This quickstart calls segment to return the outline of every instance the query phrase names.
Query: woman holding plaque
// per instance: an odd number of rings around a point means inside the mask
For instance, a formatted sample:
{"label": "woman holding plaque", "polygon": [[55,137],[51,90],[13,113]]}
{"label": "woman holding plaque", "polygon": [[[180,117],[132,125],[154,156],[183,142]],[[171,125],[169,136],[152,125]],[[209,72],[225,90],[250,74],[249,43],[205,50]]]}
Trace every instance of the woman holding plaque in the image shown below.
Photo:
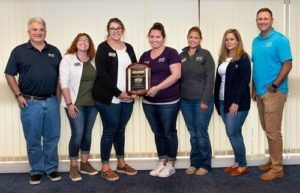
{"label": "woman holding plaque", "polygon": [[234,152],[235,160],[233,165],[224,169],[224,173],[228,173],[232,176],[238,176],[246,174],[250,171],[247,166],[245,147],[242,132],[242,127],[250,108],[250,91],[249,84],[251,76],[251,65],[250,60],[246,52],[244,51],[243,44],[240,34],[236,29],[229,29],[224,33],[219,56],[215,87],[215,105],[219,115],[220,114],[225,125],[227,135],[229,139]]}
{"label": "woman holding plaque", "polygon": [[159,165],[149,173],[151,176],[168,177],[175,173],[174,162],[176,160],[178,144],[176,125],[176,121],[179,109],[180,91],[180,86],[179,79],[181,75],[181,68],[180,57],[175,49],[165,46],[164,44],[166,36],[164,28],[161,23],[156,23],[149,29],[148,36],[149,43],[152,49],[143,53],[140,59],[140,63],[145,63],[149,65],[151,69],[151,86],[147,93],[143,98],[143,107],[146,117],[155,136],[155,142],[159,159]]}
{"label": "woman holding plaque", "polygon": [[114,145],[118,161],[117,170],[118,173],[124,173],[128,175],[133,175],[137,174],[137,171],[126,163],[124,159],[125,131],[125,127],[131,116],[133,108],[133,100],[134,96],[129,96],[126,92],[126,69],[128,65],[137,61],[133,48],[130,44],[126,43],[121,40],[123,34],[125,30],[123,23],[117,18],[111,18],[107,25],[107,40],[101,43],[98,47],[95,60],[96,63],[97,75],[93,90],[93,95],[102,121],[103,129],[101,140],[101,157],[102,165],[101,176],[110,181],[114,181],[119,179],[119,176],[109,167],[109,161],[112,145]]}
{"label": "woman holding plaque", "polygon": [[190,135],[191,150],[190,157],[191,166],[185,171],[188,174],[206,175],[211,169],[211,160],[212,154],[210,141],[208,133],[208,128],[214,106],[213,105],[213,95],[214,83],[215,65],[214,61],[209,51],[202,48],[200,45],[202,38],[202,33],[198,27],[193,27],[189,29],[187,37],[188,46],[184,48],[180,55],[182,64],[181,89],[181,105],[182,113]]}

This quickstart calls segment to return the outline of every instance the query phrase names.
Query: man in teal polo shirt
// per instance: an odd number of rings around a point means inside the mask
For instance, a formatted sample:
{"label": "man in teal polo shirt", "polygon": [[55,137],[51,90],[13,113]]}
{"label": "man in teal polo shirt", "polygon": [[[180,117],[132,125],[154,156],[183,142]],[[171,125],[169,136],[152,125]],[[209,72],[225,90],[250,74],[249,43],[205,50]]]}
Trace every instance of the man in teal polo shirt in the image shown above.
{"label": "man in teal polo shirt", "polygon": [[259,170],[267,171],[259,177],[262,180],[272,180],[284,176],[282,161],[283,143],[282,141],[281,126],[284,105],[287,98],[288,88],[288,82],[287,77],[292,67],[292,58],[289,40],[282,34],[278,32],[272,27],[273,21],[272,11],[267,8],[263,8],[257,11],[256,19],[257,25],[261,33],[253,40],[252,45],[253,77],[252,98],[257,101],[257,105],[261,124],[267,136],[269,149],[270,158],[269,162],[263,165],[259,166]]}

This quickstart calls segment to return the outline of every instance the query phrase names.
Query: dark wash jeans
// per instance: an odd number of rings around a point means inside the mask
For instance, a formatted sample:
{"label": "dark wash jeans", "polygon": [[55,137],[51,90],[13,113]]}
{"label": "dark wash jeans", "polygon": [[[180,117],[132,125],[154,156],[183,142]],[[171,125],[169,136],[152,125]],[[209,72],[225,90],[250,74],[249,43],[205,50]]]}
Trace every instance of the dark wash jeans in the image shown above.
{"label": "dark wash jeans", "polygon": [[230,116],[229,113],[225,113],[224,110],[224,101],[220,99],[220,110],[222,119],[225,125],[227,135],[229,139],[234,152],[235,159],[235,163],[238,163],[240,167],[242,167],[247,166],[246,157],[246,152],[243,138],[242,133],[242,127],[247,116],[249,111],[238,111],[236,115],[234,116]]}
{"label": "dark wash jeans", "polygon": [[103,131],[101,139],[101,159],[102,163],[108,163],[109,161],[111,150],[113,144],[115,149],[117,158],[124,158],[125,136],[125,127],[131,116],[134,102],[126,103],[127,102],[122,102],[118,104],[107,104],[96,102],[96,106],[100,114],[101,119],[103,127]]}
{"label": "dark wash jeans", "polygon": [[96,117],[98,112],[96,107],[94,106],[85,106],[81,107],[77,107],[78,111],[77,113],[77,117],[74,119],[71,118],[68,113],[68,109],[66,107],[65,109],[67,116],[68,117],[71,129],[71,137],[69,143],[69,156],[71,160],[76,159],[78,159],[79,151],[80,150],[82,155],[83,154],[89,154],[91,145],[91,141],[92,131]]}
{"label": "dark wash jeans", "polygon": [[208,109],[204,110],[200,109],[200,100],[189,100],[181,99],[181,105],[182,113],[190,135],[191,151],[190,156],[191,166],[198,168],[203,168],[207,170],[211,170],[211,161],[212,153],[210,139],[208,133],[208,128],[212,113],[214,108],[213,99],[212,97],[208,105]]}
{"label": "dark wash jeans", "polygon": [[178,145],[178,141],[176,125],[177,116],[179,111],[179,102],[175,103],[176,104],[159,105],[147,104],[143,103],[143,107],[146,117],[155,136],[155,142],[158,154],[159,159],[167,159],[172,161],[176,160]]}

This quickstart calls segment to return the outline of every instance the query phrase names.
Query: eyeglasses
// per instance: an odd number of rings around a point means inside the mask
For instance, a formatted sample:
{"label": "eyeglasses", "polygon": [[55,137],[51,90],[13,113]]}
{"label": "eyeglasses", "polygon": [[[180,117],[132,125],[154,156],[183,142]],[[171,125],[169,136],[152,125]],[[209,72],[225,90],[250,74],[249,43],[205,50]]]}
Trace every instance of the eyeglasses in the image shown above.
{"label": "eyeglasses", "polygon": [[108,29],[112,32],[120,31],[124,28],[120,27],[114,28],[113,27]]}

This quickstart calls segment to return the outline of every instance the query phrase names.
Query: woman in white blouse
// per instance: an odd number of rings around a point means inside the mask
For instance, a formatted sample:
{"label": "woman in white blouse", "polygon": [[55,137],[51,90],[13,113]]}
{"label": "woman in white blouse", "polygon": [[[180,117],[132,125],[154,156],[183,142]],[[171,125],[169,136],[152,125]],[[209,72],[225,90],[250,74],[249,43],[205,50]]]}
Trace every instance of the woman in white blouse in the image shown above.
{"label": "woman in white blouse", "polygon": [[242,127],[250,109],[250,89],[249,84],[251,76],[251,64],[248,56],[243,47],[243,43],[239,32],[235,29],[229,29],[224,34],[221,46],[216,76],[214,97],[215,101],[215,105],[218,113],[222,118],[225,125],[227,135],[229,139],[233,149],[235,160],[233,165],[224,169],[224,173],[228,173],[232,176],[238,176],[246,174],[249,172],[246,159],[246,152],[242,132]]}
{"label": "woman in white blouse", "polygon": [[[95,175],[99,172],[88,162],[89,153],[91,144],[91,137],[92,131],[97,114],[97,108],[95,107],[95,103],[92,96],[92,90],[94,82],[96,78],[96,72],[94,59],[95,57],[95,49],[92,40],[88,34],[84,33],[79,33],[75,38],[67,51],[60,64],[60,81],[63,97],[61,103],[65,110],[70,123],[71,131],[71,136],[69,144],[70,170],[69,176],[73,182],[82,180],[80,173],[83,173],[91,175]],[[79,150],[81,153],[80,171],[78,164]]]}

